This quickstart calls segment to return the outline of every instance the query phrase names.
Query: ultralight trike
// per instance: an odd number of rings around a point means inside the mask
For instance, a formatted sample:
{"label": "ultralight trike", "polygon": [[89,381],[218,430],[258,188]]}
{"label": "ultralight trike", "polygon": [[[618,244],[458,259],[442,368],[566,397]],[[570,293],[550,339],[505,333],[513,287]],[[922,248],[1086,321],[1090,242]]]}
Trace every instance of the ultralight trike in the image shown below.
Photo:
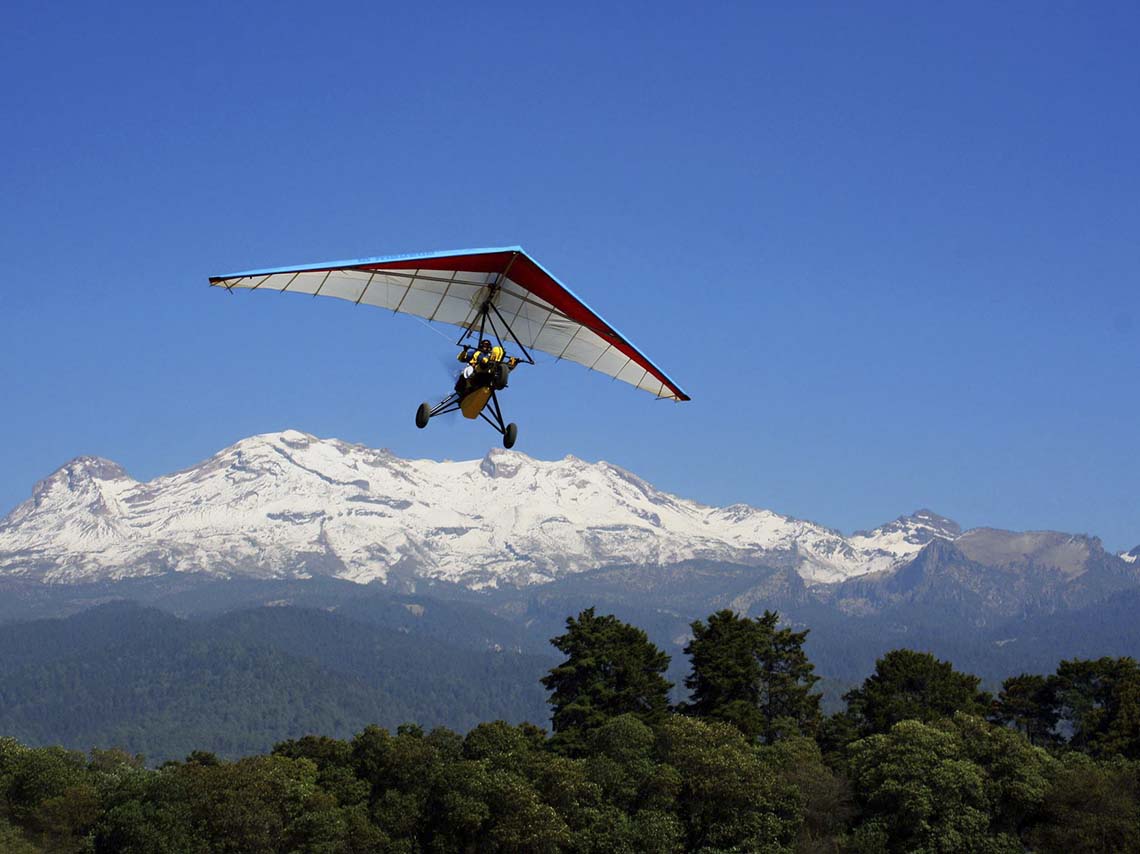
{"label": "ultralight trike", "polygon": [[[503,447],[510,449],[516,442],[518,431],[517,424],[504,422],[497,394],[507,387],[510,373],[519,364],[536,364],[525,346],[521,344],[508,323],[492,302],[494,294],[492,290],[480,307],[477,323],[473,321],[456,343],[466,355],[469,345],[464,342],[477,333],[481,341],[489,331],[498,344],[491,349],[496,357],[485,366],[458,380],[454,391],[434,406],[425,401],[418,407],[415,420],[418,428],[425,428],[432,417],[454,411],[460,411],[464,417],[474,420],[481,417],[502,435]],[[496,318],[504,331],[524,355],[516,357],[507,356]]]}

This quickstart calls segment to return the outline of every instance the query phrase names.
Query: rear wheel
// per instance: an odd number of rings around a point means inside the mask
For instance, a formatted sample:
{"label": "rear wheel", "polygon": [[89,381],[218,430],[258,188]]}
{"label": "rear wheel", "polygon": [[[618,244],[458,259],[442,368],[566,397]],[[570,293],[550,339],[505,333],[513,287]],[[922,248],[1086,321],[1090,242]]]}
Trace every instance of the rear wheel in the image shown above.
{"label": "rear wheel", "polygon": [[494,366],[491,377],[493,387],[497,390],[501,390],[507,387],[510,369],[506,363],[500,362]]}
{"label": "rear wheel", "polygon": [[516,441],[518,432],[517,424],[513,423],[513,422],[508,424],[503,436],[503,444],[505,448],[509,449],[513,447]]}
{"label": "rear wheel", "polygon": [[431,416],[431,406],[429,403],[425,402],[418,407],[416,414],[416,426],[421,429],[427,426]]}

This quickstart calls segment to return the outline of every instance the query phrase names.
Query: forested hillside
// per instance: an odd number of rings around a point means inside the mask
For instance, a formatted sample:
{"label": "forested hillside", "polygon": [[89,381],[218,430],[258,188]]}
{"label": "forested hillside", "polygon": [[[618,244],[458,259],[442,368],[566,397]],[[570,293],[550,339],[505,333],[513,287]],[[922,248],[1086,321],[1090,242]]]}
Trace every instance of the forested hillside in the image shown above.
{"label": "forested hillside", "polygon": [[[446,728],[364,726],[348,739],[312,734],[279,742],[267,753],[230,762],[200,749],[156,769],[124,750],[69,751],[0,737],[0,850],[7,852],[402,852],[792,852],[858,851],[1117,852],[1140,849],[1140,666],[1129,657],[1063,661],[1050,673],[1009,678],[996,695],[981,690],[979,678],[929,654],[900,648],[880,657],[871,676],[845,695],[846,708],[830,716],[822,714],[814,666],[804,651],[808,631],[791,629],[772,611],[753,619],[725,610],[693,623],[686,648],[688,701],[670,704],[669,658],[637,627],[589,608],[569,620],[554,642],[562,657],[541,677],[550,701],[552,731],[500,721],[480,723],[464,735]],[[214,628],[234,639],[278,617],[259,613]]]}
{"label": "forested hillside", "polygon": [[282,607],[240,611],[200,621],[185,620],[127,603],[112,603],[69,618],[0,627],[0,731],[30,744],[62,744],[70,747],[117,746],[160,762],[199,748],[232,757],[268,750],[280,738],[317,732],[344,738],[369,723],[392,726],[411,720],[465,730],[486,719],[544,720],[547,713],[537,679],[549,664],[549,658],[468,649],[314,610]]}

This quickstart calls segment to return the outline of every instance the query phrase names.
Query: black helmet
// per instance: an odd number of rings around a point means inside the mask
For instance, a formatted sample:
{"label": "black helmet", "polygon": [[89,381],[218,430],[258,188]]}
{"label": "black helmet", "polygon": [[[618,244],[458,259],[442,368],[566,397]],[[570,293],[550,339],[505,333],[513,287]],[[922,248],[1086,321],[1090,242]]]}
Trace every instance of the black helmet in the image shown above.
{"label": "black helmet", "polygon": [[492,347],[492,342],[488,339],[482,339],[479,344],[479,350],[490,350]]}

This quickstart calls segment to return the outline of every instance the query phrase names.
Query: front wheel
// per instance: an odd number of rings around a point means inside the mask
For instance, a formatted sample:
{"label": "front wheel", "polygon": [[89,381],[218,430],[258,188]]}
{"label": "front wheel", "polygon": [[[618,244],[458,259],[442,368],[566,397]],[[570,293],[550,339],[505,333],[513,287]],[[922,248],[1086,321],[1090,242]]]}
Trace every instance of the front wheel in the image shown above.
{"label": "front wheel", "polygon": [[503,436],[503,446],[508,449],[512,448],[516,442],[518,431],[517,423],[509,423],[507,426]]}
{"label": "front wheel", "polygon": [[421,429],[427,426],[431,416],[431,405],[425,401],[418,408],[416,414],[416,426]]}

